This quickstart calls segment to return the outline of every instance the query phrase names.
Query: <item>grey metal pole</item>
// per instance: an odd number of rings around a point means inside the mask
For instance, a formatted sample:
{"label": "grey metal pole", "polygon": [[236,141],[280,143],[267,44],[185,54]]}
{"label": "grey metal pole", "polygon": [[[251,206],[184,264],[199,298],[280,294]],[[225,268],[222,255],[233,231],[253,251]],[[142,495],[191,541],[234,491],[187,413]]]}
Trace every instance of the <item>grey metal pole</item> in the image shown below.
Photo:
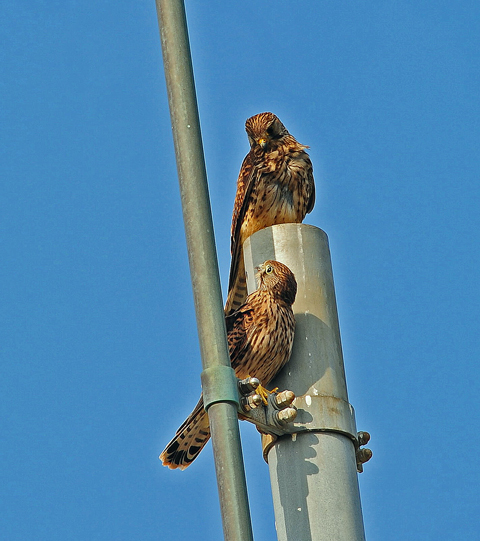
{"label": "grey metal pole", "polygon": [[196,314],[203,368],[202,379],[205,406],[209,416],[225,540],[231,541],[248,541],[253,539],[237,416],[238,400],[237,382],[230,364],[225,328],[224,315],[204,159],[186,20],[183,0],[156,0],[176,157]]}
{"label": "grey metal pole", "polygon": [[277,530],[278,541],[361,541],[365,539],[357,475],[357,466],[354,442],[357,436],[353,409],[348,401],[328,241],[326,234],[316,227],[300,224],[285,224],[271,227],[257,232],[244,243],[245,265],[248,277],[247,284],[249,291],[254,289],[254,267],[267,259],[276,259],[290,267],[297,279],[298,291],[294,307],[296,327],[292,358],[271,385],[295,392],[298,414],[294,424],[308,430],[281,437],[267,448]]}

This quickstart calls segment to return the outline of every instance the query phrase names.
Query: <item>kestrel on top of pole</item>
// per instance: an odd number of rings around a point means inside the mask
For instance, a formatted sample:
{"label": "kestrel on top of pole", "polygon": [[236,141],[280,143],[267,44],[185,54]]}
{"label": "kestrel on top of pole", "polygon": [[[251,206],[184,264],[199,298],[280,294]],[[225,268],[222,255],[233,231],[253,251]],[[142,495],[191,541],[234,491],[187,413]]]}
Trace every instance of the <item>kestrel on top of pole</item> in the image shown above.
{"label": "kestrel on top of pole", "polygon": [[245,126],[251,148],[243,161],[237,182],[237,189],[233,211],[231,233],[231,252],[232,256],[229,279],[229,290],[225,310],[226,316],[239,308],[247,296],[245,272],[243,257],[243,243],[250,235],[263,228],[278,224],[289,223],[301,223],[305,217],[313,208],[315,200],[315,190],[312,165],[309,156],[304,150],[308,147],[299,143],[287,130],[277,116],[269,112],[255,115],[247,120]]}

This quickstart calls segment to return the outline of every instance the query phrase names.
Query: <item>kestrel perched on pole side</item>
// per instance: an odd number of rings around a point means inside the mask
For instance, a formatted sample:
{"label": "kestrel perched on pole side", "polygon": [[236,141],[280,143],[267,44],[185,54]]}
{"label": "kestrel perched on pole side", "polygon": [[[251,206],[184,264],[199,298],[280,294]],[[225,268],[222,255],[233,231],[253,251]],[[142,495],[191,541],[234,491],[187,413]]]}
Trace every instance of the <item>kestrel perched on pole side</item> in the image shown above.
{"label": "kestrel perched on pole side", "polygon": [[312,165],[309,156],[304,150],[309,147],[298,143],[276,116],[268,111],[247,119],[245,126],[251,148],[243,161],[237,182],[237,190],[234,205],[231,230],[231,260],[228,296],[225,307],[226,315],[238,309],[247,296],[245,272],[243,257],[243,243],[250,235],[263,228],[278,224],[289,223],[301,223],[305,217],[313,208],[315,200],[315,190]]}
{"label": "kestrel perched on pole side", "polygon": [[[268,260],[259,267],[256,275],[258,289],[248,296],[244,304],[225,319],[231,364],[237,377],[243,379],[251,376],[259,379],[262,386],[267,385],[290,358],[293,343],[295,323],[292,307],[296,295],[297,285],[294,275],[288,267],[279,262]],[[208,416],[203,406],[203,397],[201,397],[194,410],[177,431],[175,436],[166,447],[160,456],[162,463],[172,469],[185,469],[198,455],[210,437],[210,430]]]}

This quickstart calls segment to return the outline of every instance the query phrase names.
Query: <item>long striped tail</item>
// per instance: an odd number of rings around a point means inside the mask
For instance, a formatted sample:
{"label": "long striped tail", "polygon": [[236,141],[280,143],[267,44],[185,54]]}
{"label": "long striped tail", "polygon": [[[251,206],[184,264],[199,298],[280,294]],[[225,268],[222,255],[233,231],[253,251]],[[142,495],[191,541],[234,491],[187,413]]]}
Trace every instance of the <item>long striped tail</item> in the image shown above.
{"label": "long striped tail", "polygon": [[179,469],[183,470],[191,464],[199,454],[210,438],[210,430],[208,416],[203,407],[203,396],[202,396],[191,414],[180,427],[177,431],[175,436],[166,447],[159,457],[163,464],[171,469]]}

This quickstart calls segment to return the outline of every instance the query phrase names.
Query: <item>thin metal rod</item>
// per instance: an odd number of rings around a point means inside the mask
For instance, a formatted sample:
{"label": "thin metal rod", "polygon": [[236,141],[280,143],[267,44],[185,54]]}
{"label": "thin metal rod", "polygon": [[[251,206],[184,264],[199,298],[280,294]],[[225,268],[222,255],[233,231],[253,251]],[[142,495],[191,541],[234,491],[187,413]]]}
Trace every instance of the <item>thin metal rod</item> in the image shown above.
{"label": "thin metal rod", "polygon": [[[225,328],[224,315],[207,182],[185,12],[183,0],[156,0],[164,64],[182,204],[201,353],[204,372],[208,370],[208,377],[202,378],[205,396],[210,397],[207,404],[210,422],[225,540],[230,541],[249,541],[253,539],[237,415],[237,394],[235,377],[225,378],[225,367],[230,367]],[[222,367],[223,371],[219,370],[220,377],[215,376],[215,367]],[[223,388],[219,389],[219,380]]]}
{"label": "thin metal rod", "polygon": [[267,259],[275,259],[289,266],[296,276],[298,288],[294,309],[296,326],[292,356],[289,362],[270,385],[292,390],[298,398],[294,401],[299,411],[295,422],[307,427],[308,431],[280,437],[268,451],[268,458],[277,530],[278,541],[365,541],[357,473],[357,468],[354,442],[357,436],[353,409],[348,400],[328,240],[326,234],[318,228],[302,224],[283,224],[264,229],[247,239],[244,245],[245,266],[248,276],[248,290],[254,288],[254,267]]}

